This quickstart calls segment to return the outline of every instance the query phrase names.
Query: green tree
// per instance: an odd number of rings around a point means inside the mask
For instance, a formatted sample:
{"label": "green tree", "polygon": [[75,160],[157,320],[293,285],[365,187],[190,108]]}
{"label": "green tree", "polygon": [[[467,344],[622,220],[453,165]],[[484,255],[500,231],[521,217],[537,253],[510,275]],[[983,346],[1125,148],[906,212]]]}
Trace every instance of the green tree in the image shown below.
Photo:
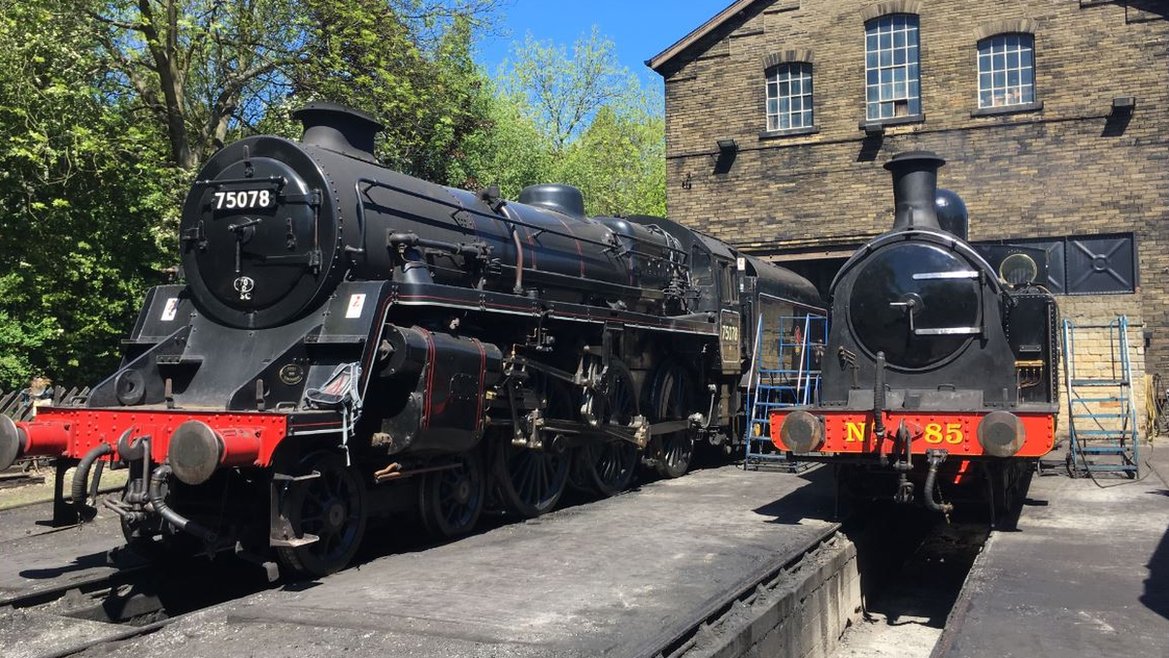
{"label": "green tree", "polygon": [[119,94],[152,122],[169,144],[169,161],[184,169],[193,170],[225,142],[256,125],[274,108],[278,112],[276,125],[287,125],[284,99],[326,98],[367,108],[390,124],[393,164],[431,174],[464,129],[466,112],[458,109],[471,68],[469,49],[472,26],[484,23],[494,10],[495,0],[78,0],[77,5],[88,8],[108,65],[120,87]]}
{"label": "green tree", "polygon": [[485,80],[482,86],[493,91],[486,96],[485,122],[464,140],[459,158],[452,162],[448,178],[449,184],[468,189],[479,189],[492,185],[498,185],[504,198],[514,199],[525,186],[551,180],[555,175],[555,158],[551,142],[532,120],[524,98],[499,92],[493,89],[491,82]]}
{"label": "green tree", "polygon": [[487,132],[487,142],[498,145],[502,157],[480,157],[476,179],[488,182],[498,180],[504,193],[530,183],[556,181],[581,187],[589,214],[665,214],[665,155],[663,105],[660,93],[643,89],[635,76],[619,64],[613,43],[594,29],[575,43],[570,51],[562,45],[534,40],[530,36],[516,48],[513,59],[500,74],[502,91],[496,98],[492,126]]}
{"label": "green tree", "polygon": [[235,125],[252,123],[262,116],[268,104],[287,90],[284,70],[296,61],[306,21],[295,0],[79,0],[75,5],[88,6],[88,15],[96,21],[95,32],[122,98],[139,108],[167,138],[170,163],[191,171],[227,140],[229,132]]}
{"label": "green tree", "polygon": [[664,121],[661,117],[643,113],[621,114],[609,107],[602,107],[580,138],[568,146],[557,169],[558,179],[570,182],[581,189],[586,201],[586,210],[593,215],[629,215],[634,214],[665,215],[665,168]]}
{"label": "green tree", "polygon": [[[302,56],[290,71],[294,96],[298,102],[312,99],[339,100],[375,115],[386,127],[378,141],[378,158],[389,167],[441,183],[448,180],[450,163],[461,156],[463,140],[483,126],[486,108],[480,77],[470,55],[475,14],[453,15],[439,31],[432,20],[423,20],[402,11],[386,11],[386,0],[307,0],[309,30]],[[426,12],[420,3],[417,11]]]}
{"label": "green tree", "polygon": [[534,39],[530,34],[515,48],[514,59],[503,66],[511,68],[503,76],[505,92],[526,98],[534,120],[551,140],[555,149],[560,151],[585,130],[598,110],[606,106],[623,112],[625,108],[639,106],[643,100],[637,78],[619,63],[613,42],[602,35],[595,26],[588,36],[579,38],[573,46],[571,57],[564,45]]}
{"label": "green tree", "polygon": [[159,165],[165,146],[146,131],[115,101],[90,22],[68,0],[0,0],[0,387],[21,386],[34,371],[44,371],[60,382],[88,383],[108,371],[117,354],[117,339],[132,322],[143,288],[158,279],[162,264],[168,260],[160,247],[159,218],[166,216],[175,172]]}

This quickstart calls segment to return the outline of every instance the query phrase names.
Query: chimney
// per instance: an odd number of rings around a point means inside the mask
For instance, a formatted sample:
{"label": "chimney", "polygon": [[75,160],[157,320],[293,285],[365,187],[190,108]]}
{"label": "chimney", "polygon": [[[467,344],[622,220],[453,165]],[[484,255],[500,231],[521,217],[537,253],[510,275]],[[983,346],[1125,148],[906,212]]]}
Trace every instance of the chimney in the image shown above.
{"label": "chimney", "polygon": [[935,204],[937,185],[937,170],[946,162],[934,153],[929,151],[911,151],[895,155],[884,167],[892,173],[893,181],[895,208],[894,231],[918,228],[941,230],[936,213]]}
{"label": "chimney", "polygon": [[302,122],[304,130],[301,139],[303,143],[317,146],[370,162],[377,162],[374,153],[374,140],[376,133],[384,129],[385,126],[366,113],[335,103],[325,102],[313,102],[295,111],[292,116]]}

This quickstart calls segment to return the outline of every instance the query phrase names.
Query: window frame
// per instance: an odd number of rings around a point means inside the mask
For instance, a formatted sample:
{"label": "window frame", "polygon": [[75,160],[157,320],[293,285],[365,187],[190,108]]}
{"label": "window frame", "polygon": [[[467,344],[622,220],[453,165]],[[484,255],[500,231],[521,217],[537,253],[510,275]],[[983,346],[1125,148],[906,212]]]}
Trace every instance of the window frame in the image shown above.
{"label": "window frame", "polygon": [[[906,123],[924,120],[921,93],[921,64],[920,17],[914,12],[891,12],[865,21],[865,90],[864,99],[866,124]],[[904,103],[904,113],[898,113],[898,103]],[[886,115],[886,108],[892,113]]]}
{"label": "window frame", "polygon": [[[1036,82],[1036,58],[1034,33],[1014,30],[987,35],[976,42],[976,115],[1009,113],[1042,109],[1042,102],[1038,100],[1038,92]],[[1009,102],[1012,93],[1017,94],[1018,101]],[[1016,82],[1011,82],[1011,73],[1016,73]],[[995,102],[998,97],[1008,102]],[[1030,96],[1025,92],[1029,88]],[[990,104],[984,103],[989,98]]]}
{"label": "window frame", "polygon": [[[762,135],[804,134],[815,130],[814,64],[809,61],[784,61],[769,67],[765,70],[764,81],[765,86],[764,95],[765,130]],[[787,95],[780,94],[780,88],[785,85],[789,88]],[[800,109],[792,110],[795,100],[799,101]],[[798,85],[800,93],[793,93],[792,88]],[[801,120],[798,126],[793,121],[797,116]],[[789,125],[783,126],[783,120],[786,116]],[[772,112],[773,102],[776,111]],[[783,101],[787,101],[786,110]]]}

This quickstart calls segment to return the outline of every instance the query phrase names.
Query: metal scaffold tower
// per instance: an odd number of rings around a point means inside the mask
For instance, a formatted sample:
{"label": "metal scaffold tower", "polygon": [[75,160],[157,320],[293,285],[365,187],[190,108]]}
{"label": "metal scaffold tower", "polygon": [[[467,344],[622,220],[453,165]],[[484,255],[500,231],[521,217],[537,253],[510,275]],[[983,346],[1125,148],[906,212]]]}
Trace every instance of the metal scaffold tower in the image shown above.
{"label": "metal scaffold tower", "polygon": [[1063,323],[1063,345],[1068,407],[1069,450],[1067,456],[1068,470],[1074,476],[1092,476],[1096,473],[1117,473],[1133,477],[1139,476],[1139,436],[1136,411],[1133,401],[1133,388],[1127,317],[1122,315],[1107,324],[1076,324],[1066,318]]}
{"label": "metal scaffold tower", "polygon": [[[757,325],[754,351],[747,389],[749,417],[746,427],[745,467],[767,464],[798,470],[799,464],[775,449],[770,437],[770,410],[777,408],[812,404],[818,399],[820,380],[820,353],[827,340],[828,325],[826,316],[807,314],[766,319],[761,316]],[[779,325],[768,327],[768,320]]]}

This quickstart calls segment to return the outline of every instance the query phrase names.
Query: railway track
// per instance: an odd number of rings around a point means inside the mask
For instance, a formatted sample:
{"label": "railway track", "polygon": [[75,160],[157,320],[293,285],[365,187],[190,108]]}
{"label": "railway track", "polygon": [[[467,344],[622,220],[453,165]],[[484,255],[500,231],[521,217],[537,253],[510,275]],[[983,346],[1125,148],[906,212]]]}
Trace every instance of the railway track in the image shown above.
{"label": "railway track", "polygon": [[[20,592],[0,595],[0,620],[5,620],[4,625],[17,630],[21,640],[20,644],[4,648],[3,655],[13,658],[20,656],[43,658],[74,655],[99,644],[127,639],[155,631],[174,621],[177,617],[166,613],[166,607],[159,595],[148,593],[152,567],[143,565],[74,580],[51,583]],[[63,625],[82,630],[81,636],[62,640],[56,637]]]}
{"label": "railway track", "polygon": [[149,568],[145,564],[110,573],[91,576],[80,580],[53,583],[13,594],[0,595],[0,608],[22,609],[50,604],[72,594],[81,597],[92,597],[96,594],[111,592],[127,582],[135,575]]}
{"label": "railway track", "polygon": [[11,472],[9,473],[0,473],[0,489],[6,489],[19,487],[34,484],[43,484],[46,480],[45,476],[40,474],[20,472]]}
{"label": "railway track", "polygon": [[[66,582],[54,582],[12,594],[0,595],[0,626],[16,631],[21,641],[5,643],[6,634],[0,633],[0,654],[8,658],[52,658],[75,655],[96,646],[152,633],[199,611],[271,587],[266,578],[259,577],[254,566],[236,564],[229,560],[211,561],[197,556],[157,564],[141,564]],[[68,629],[68,635],[62,636],[62,629]]]}

